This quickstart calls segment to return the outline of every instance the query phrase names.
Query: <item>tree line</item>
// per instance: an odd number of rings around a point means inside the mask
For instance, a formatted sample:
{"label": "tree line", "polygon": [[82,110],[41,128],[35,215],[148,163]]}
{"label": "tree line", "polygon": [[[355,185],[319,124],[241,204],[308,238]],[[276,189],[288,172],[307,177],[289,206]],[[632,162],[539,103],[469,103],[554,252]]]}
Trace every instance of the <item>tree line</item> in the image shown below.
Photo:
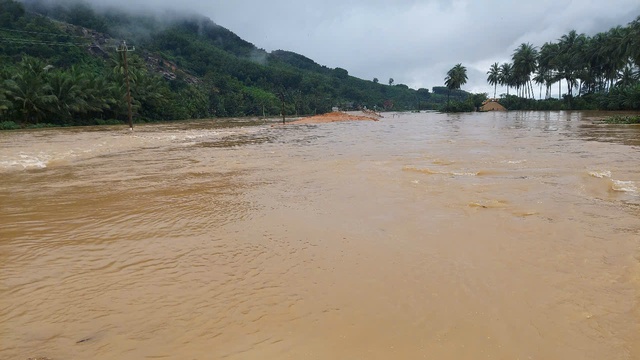
{"label": "tree line", "polygon": [[[640,16],[626,26],[618,26],[592,36],[578,33],[574,30],[562,36],[555,42],[547,42],[539,48],[529,43],[523,43],[512,53],[512,61],[503,64],[493,63],[487,73],[487,82],[494,87],[494,98],[496,97],[497,85],[506,86],[508,100],[516,106],[518,101],[522,104],[534,104],[510,97],[510,89],[514,89],[517,97],[523,99],[534,99],[536,94],[534,83],[539,87],[538,99],[551,100],[553,86],[558,86],[558,98],[564,98],[568,108],[593,108],[614,110],[625,109],[640,109]],[[565,84],[566,94],[562,94],[562,84]]]}

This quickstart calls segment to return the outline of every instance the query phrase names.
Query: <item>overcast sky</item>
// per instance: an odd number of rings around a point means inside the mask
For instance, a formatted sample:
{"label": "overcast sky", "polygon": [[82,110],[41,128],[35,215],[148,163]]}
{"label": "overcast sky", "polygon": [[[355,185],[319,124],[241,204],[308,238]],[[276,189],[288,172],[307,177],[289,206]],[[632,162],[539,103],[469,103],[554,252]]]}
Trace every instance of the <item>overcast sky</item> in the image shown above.
{"label": "overcast sky", "polygon": [[206,16],[260,48],[270,51],[280,49],[293,51],[309,57],[322,65],[346,68],[351,75],[370,80],[376,77],[385,84],[390,77],[413,88],[438,86],[443,84],[446,71],[460,62],[468,68],[469,82],[462,88],[469,91],[493,93],[493,89],[486,83],[486,73],[491,63],[508,61],[514,49],[524,41],[539,47],[546,41],[554,41],[572,29],[591,35],[618,25],[625,25],[640,15],[640,0],[370,0],[112,0],[101,0],[100,3],[124,3],[138,7],[150,5],[156,8],[178,6],[183,10],[190,10]]}

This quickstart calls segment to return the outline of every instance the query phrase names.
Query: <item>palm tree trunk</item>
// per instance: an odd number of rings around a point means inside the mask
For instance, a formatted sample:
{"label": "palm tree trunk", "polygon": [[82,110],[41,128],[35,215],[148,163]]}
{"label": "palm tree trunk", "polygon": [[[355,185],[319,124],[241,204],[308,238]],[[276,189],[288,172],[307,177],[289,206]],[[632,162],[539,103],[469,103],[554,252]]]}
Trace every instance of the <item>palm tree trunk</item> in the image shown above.
{"label": "palm tree trunk", "polygon": [[539,98],[541,101],[542,97],[542,84],[540,84]]}
{"label": "palm tree trunk", "polygon": [[530,79],[529,81],[529,85],[531,98],[533,99],[535,98],[533,85],[532,85],[533,83]]}
{"label": "palm tree trunk", "polygon": [[559,85],[559,95],[558,99],[561,99],[562,98],[561,91],[561,81],[558,81]]}
{"label": "palm tree trunk", "polygon": [[581,79],[578,87],[578,96],[580,96],[582,87],[582,81]]}

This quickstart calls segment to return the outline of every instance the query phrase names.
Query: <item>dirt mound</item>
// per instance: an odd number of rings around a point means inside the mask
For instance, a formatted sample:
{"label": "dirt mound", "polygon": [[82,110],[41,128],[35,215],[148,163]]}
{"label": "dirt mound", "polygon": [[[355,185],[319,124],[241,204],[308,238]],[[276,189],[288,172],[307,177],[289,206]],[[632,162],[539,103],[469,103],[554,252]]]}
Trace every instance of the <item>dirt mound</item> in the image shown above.
{"label": "dirt mound", "polygon": [[348,121],[378,121],[382,116],[374,112],[358,113],[362,115],[359,115],[342,112],[332,112],[328,113],[304,118],[294,121],[290,122],[290,124],[305,124],[326,123]]}
{"label": "dirt mound", "polygon": [[497,100],[490,99],[490,100],[485,101],[483,105],[480,109],[480,111],[508,111],[505,107],[500,104],[499,104]]}

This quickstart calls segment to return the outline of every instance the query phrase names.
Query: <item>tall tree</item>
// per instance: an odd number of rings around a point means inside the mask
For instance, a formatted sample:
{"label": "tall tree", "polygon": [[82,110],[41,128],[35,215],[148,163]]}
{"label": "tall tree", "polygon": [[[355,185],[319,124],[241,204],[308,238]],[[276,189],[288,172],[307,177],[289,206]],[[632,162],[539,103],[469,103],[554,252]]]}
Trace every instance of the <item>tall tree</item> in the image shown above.
{"label": "tall tree", "polygon": [[449,103],[451,90],[455,90],[460,89],[460,87],[466,83],[468,79],[467,74],[467,69],[460,62],[447,72],[447,76],[445,78],[445,85],[449,90],[448,94],[447,103]]}
{"label": "tall tree", "polygon": [[538,67],[537,72],[538,74],[534,80],[539,83],[543,79],[546,86],[546,98],[551,98],[551,87],[557,80],[557,75],[556,58],[558,54],[558,48],[557,44],[546,42],[540,49],[538,53]]}
{"label": "tall tree", "polygon": [[626,33],[628,44],[628,55],[634,62],[636,66],[640,67],[640,15],[635,20],[629,23],[627,34]]}
{"label": "tall tree", "polygon": [[524,87],[523,95],[526,94],[533,97],[533,91],[531,83],[531,74],[535,72],[537,67],[537,61],[538,53],[536,48],[529,43],[522,43],[514,52],[512,56],[514,77],[517,79],[517,87]]}
{"label": "tall tree", "polygon": [[494,98],[496,97],[497,87],[497,85],[500,81],[500,67],[499,63],[495,62],[497,63],[492,64],[488,72],[487,71],[488,76],[487,80],[489,84],[494,86]]}
{"label": "tall tree", "polygon": [[503,63],[500,68],[500,72],[499,83],[502,85],[507,87],[507,97],[509,94],[509,89],[513,84],[513,68],[511,64],[509,63]]}
{"label": "tall tree", "polygon": [[556,58],[560,75],[566,80],[569,98],[573,96],[573,89],[576,87],[579,74],[584,67],[583,62],[584,54],[583,54],[586,37],[584,34],[578,34],[575,30],[571,30],[568,34],[563,35],[559,40],[559,52]]}

